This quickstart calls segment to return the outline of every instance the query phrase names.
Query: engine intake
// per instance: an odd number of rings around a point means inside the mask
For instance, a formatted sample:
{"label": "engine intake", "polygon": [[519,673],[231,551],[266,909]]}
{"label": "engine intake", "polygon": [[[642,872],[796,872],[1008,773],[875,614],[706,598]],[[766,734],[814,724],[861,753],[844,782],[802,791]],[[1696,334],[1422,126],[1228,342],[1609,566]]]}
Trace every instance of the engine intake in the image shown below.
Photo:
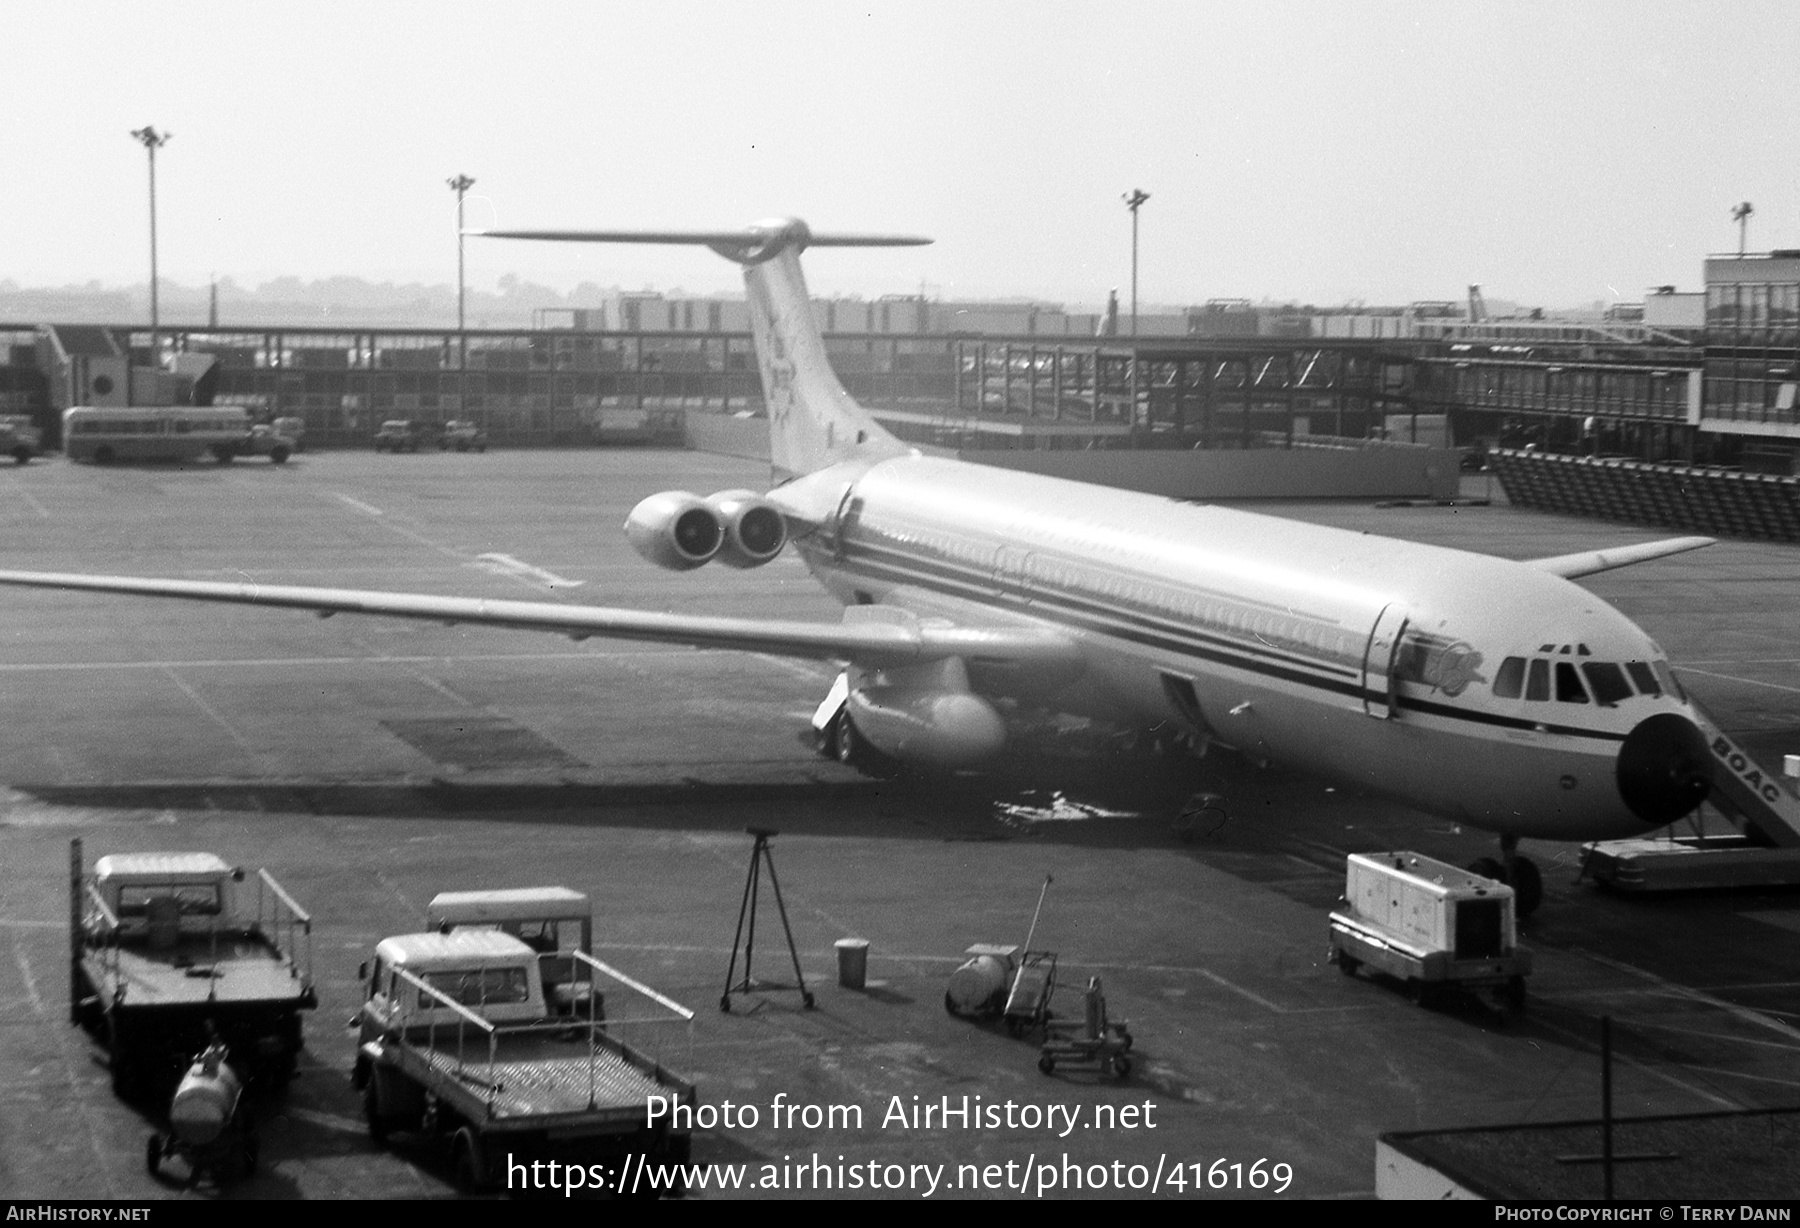
{"label": "engine intake", "polygon": [[673,570],[690,570],[703,565],[719,554],[726,541],[726,528],[720,514],[707,502],[687,491],[671,491],[652,495],[638,503],[628,516],[624,526],[627,538],[640,555],[659,566]]}
{"label": "engine intake", "polygon": [[735,490],[714,494],[706,502],[719,519],[723,532],[723,541],[716,556],[721,563],[737,568],[752,568],[768,563],[779,555],[787,540],[786,520],[778,508],[766,499],[750,491]]}

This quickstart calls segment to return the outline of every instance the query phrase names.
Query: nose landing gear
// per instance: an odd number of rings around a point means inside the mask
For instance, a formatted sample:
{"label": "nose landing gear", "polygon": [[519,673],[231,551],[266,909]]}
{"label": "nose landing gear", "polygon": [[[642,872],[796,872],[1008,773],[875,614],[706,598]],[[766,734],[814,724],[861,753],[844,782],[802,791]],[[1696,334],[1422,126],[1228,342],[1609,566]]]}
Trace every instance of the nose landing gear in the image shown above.
{"label": "nose landing gear", "polygon": [[1501,855],[1499,859],[1488,857],[1480,858],[1468,865],[1469,872],[1499,881],[1513,887],[1515,894],[1515,913],[1518,918],[1528,917],[1540,906],[1543,896],[1543,884],[1541,871],[1531,859],[1517,853],[1518,836],[1504,834],[1501,838]]}

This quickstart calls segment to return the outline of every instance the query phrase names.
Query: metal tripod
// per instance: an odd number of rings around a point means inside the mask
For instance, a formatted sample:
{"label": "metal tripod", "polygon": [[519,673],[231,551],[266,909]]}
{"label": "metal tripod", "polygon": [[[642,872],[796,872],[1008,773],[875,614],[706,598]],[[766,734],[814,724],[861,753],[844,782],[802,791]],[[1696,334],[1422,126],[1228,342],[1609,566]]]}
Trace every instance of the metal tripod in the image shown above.
{"label": "metal tripod", "polygon": [[[777,989],[798,988],[806,1009],[814,1009],[815,997],[806,987],[772,859],[768,840],[779,833],[775,830],[751,827],[745,830],[755,838],[748,869],[725,991],[720,1002],[720,1011],[730,1013],[732,994],[746,994],[755,989]],[[751,972],[761,874],[764,864],[771,882],[797,980],[794,986],[753,982]],[[743,951],[744,972],[742,981],[735,979],[739,948]]]}

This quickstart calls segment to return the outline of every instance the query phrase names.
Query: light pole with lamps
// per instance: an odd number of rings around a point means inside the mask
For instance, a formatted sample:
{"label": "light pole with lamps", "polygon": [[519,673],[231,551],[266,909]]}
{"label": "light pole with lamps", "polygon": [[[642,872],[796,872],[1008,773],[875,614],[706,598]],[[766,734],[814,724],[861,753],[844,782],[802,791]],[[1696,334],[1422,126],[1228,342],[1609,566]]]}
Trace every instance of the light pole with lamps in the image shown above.
{"label": "light pole with lamps", "polygon": [[152,360],[160,365],[160,340],[158,283],[156,201],[156,151],[173,137],[171,133],[160,133],[152,126],[130,131],[130,135],[144,145],[148,153],[151,273],[150,293],[152,345]]}
{"label": "light pole with lamps", "polygon": [[458,415],[467,413],[467,366],[465,304],[464,245],[464,200],[466,192],[477,181],[465,174],[460,174],[446,181],[457,197],[458,299]]}
{"label": "light pole with lamps", "polygon": [[1132,279],[1131,302],[1131,335],[1135,337],[1137,333],[1138,311],[1138,216],[1140,207],[1150,198],[1149,194],[1139,189],[1134,189],[1122,197],[1132,216]]}
{"label": "light pole with lamps", "polygon": [[446,181],[448,185],[457,195],[458,269],[458,330],[460,335],[465,328],[464,289],[464,199],[467,189],[473,186],[476,181],[463,173]]}

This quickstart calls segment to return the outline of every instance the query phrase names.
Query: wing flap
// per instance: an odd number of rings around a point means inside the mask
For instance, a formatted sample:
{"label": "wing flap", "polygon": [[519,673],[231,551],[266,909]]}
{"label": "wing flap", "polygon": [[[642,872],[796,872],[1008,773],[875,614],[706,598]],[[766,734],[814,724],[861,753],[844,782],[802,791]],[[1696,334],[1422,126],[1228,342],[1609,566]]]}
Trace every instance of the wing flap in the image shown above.
{"label": "wing flap", "polygon": [[1540,570],[1571,579],[1698,549],[1715,544],[1716,538],[1693,536],[1667,539],[1634,545],[1527,560],[1525,564]]}
{"label": "wing flap", "polygon": [[906,618],[887,620],[867,616],[868,607],[851,607],[843,624],[667,614],[619,608],[341,589],[53,573],[0,571],[0,584],[19,586],[306,610],[327,617],[342,613],[549,632],[579,639],[594,637],[685,644],[697,647],[743,650],[818,660],[843,660],[878,667],[958,656],[984,660],[1064,662],[1079,658],[1073,642],[1049,629],[1029,626],[968,627]]}

